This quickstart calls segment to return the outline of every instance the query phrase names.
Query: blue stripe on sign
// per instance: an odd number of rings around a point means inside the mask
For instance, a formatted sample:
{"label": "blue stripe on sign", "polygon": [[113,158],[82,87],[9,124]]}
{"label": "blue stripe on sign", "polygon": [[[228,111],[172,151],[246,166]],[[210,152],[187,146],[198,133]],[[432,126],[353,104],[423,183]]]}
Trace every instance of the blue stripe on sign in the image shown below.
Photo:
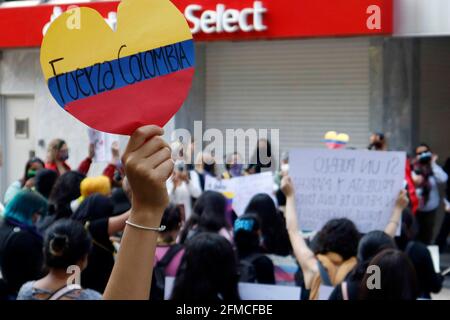
{"label": "blue stripe on sign", "polygon": [[98,94],[107,91],[116,89],[139,82],[170,74],[178,71],[195,66],[194,45],[193,39],[130,55],[127,51],[126,44],[118,49],[118,59],[97,64],[84,68],[61,74],[53,77],[48,80],[48,86],[53,96],[62,107],[73,101],[78,100]]}

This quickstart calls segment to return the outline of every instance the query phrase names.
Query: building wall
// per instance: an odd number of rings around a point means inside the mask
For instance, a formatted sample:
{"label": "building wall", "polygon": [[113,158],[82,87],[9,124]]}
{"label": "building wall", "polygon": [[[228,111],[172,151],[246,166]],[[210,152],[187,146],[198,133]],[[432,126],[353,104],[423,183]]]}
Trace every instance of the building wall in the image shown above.
{"label": "building wall", "polygon": [[[54,138],[63,138],[67,142],[70,149],[70,158],[68,162],[74,169],[87,156],[89,141],[87,131],[87,126],[76,120],[59,106],[50,94],[40,68],[38,49],[16,49],[0,51],[0,97],[17,96],[34,96],[34,102],[33,117],[35,120],[35,127],[36,137],[34,137],[34,149],[37,156],[45,160],[47,144]],[[101,163],[99,164],[93,164],[90,174],[100,174],[106,164]],[[7,170],[7,163],[4,164],[0,171]],[[4,192],[6,181],[3,181],[3,190],[0,184],[0,190]],[[14,151],[14,146],[6,146],[7,149]],[[123,146],[126,139],[121,139],[121,145]],[[0,127],[0,135],[3,133]]]}
{"label": "building wall", "polygon": [[450,38],[434,38],[422,39],[420,49],[421,54],[420,67],[421,72],[420,87],[420,107],[419,114],[420,140],[429,144],[437,155],[438,154],[442,163],[450,156]]}

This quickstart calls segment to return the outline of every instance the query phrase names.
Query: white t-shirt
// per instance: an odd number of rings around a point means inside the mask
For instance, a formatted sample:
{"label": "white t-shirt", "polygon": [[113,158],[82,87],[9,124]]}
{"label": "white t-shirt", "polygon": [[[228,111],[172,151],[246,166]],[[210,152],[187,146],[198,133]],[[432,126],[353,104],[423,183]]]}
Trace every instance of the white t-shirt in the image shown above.
{"label": "white t-shirt", "polygon": [[175,204],[184,206],[185,214],[185,219],[188,220],[192,213],[192,202],[191,198],[198,198],[202,192],[199,181],[197,183],[195,177],[199,178],[195,175],[191,174],[191,177],[188,184],[184,181],[178,186],[174,189],[173,177],[169,178],[166,184],[171,202],[175,203]]}
{"label": "white t-shirt", "polygon": [[[427,212],[435,210],[439,206],[440,202],[440,197],[439,193],[438,184],[447,182],[448,176],[446,172],[438,165],[433,161],[432,166],[433,176],[429,177],[430,189],[429,197],[427,203],[424,205],[422,200],[419,207],[420,212],[421,211]],[[417,192],[420,198],[421,190],[418,188]]]}

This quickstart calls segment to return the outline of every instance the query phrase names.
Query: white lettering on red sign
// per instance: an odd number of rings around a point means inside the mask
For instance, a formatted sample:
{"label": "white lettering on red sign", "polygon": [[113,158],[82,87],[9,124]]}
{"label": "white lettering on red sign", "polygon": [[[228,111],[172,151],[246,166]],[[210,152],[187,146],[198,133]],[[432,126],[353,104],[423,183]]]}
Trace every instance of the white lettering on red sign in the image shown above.
{"label": "white lettering on red sign", "polygon": [[186,18],[193,26],[190,31],[194,34],[201,32],[208,34],[224,32],[231,33],[239,31],[249,32],[254,31],[263,31],[268,29],[263,22],[263,16],[267,11],[261,1],[255,1],[252,7],[240,10],[234,9],[227,9],[224,4],[217,4],[216,10],[205,10],[202,12],[203,8],[201,5],[193,4],[187,6],[184,13]]}
{"label": "white lettering on red sign", "polygon": [[367,20],[366,25],[369,30],[381,30],[381,8],[376,5],[372,5],[367,8],[366,14],[370,14],[370,15]]}
{"label": "white lettering on red sign", "polygon": [[[194,34],[201,32],[208,34],[225,32],[232,33],[239,31],[247,32],[256,31],[262,31],[267,30],[267,26],[263,22],[264,13],[268,11],[263,5],[261,1],[255,1],[252,7],[240,10],[228,8],[223,4],[217,4],[216,10],[203,10],[203,6],[196,4],[192,4],[187,6],[184,13],[187,20],[193,24],[191,31]],[[52,21],[53,22],[63,12],[61,7],[55,6],[49,22],[44,26],[43,31],[44,36]],[[108,16],[105,20],[114,31],[117,23],[117,16],[116,12],[109,12]]]}

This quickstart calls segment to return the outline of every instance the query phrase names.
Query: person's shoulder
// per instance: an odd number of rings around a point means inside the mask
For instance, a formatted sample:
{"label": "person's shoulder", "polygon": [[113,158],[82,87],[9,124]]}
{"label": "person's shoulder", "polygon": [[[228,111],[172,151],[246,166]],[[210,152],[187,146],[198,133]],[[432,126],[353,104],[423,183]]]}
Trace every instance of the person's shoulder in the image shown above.
{"label": "person's shoulder", "polygon": [[413,241],[410,245],[410,249],[406,252],[411,259],[418,258],[419,260],[424,257],[429,255],[431,256],[429,252],[428,247],[424,244],[418,241]]}
{"label": "person's shoulder", "polygon": [[254,255],[249,258],[252,259],[254,263],[269,266],[269,265],[273,266],[274,265],[272,260],[264,254],[260,253],[258,253]]}
{"label": "person's shoulder", "polygon": [[90,289],[83,289],[81,292],[79,297],[78,300],[102,300],[103,298],[102,294],[94,290]]}
{"label": "person's shoulder", "polygon": [[33,286],[35,282],[36,281],[30,281],[23,284],[18,293],[17,300],[31,300],[33,295]]}
{"label": "person's shoulder", "polygon": [[428,249],[426,245],[418,241],[413,241],[411,245],[413,250],[417,251],[428,252]]}
{"label": "person's shoulder", "polygon": [[13,183],[11,183],[10,187],[15,188],[21,189],[22,187],[20,180],[18,180],[14,181]]}

